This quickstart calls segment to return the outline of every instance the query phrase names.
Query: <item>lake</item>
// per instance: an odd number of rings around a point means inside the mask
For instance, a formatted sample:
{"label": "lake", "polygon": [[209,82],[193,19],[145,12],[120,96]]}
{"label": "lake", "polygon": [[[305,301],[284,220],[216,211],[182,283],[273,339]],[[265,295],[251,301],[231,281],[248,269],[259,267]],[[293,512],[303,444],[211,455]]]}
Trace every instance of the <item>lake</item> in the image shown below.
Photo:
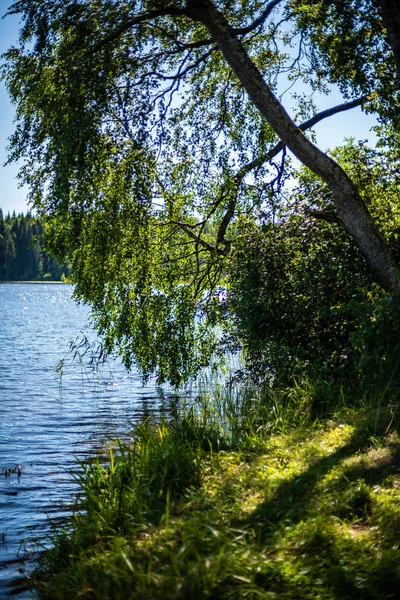
{"label": "lake", "polygon": [[173,391],[158,387],[155,382],[143,388],[139,376],[135,373],[128,375],[118,363],[114,362],[102,368],[101,373],[93,374],[77,362],[67,364],[61,382],[55,371],[58,362],[67,356],[70,341],[81,339],[83,334],[93,341],[97,338],[90,326],[87,308],[76,304],[71,298],[73,288],[67,284],[0,284],[0,598],[27,598],[31,596],[21,583],[21,576],[32,567],[30,560],[39,549],[33,541],[46,545],[50,519],[61,518],[69,513],[69,508],[75,501],[77,490],[71,471],[77,466],[77,458],[82,459],[101,448],[110,438],[129,433],[129,423],[144,416],[169,410],[178,401]]}

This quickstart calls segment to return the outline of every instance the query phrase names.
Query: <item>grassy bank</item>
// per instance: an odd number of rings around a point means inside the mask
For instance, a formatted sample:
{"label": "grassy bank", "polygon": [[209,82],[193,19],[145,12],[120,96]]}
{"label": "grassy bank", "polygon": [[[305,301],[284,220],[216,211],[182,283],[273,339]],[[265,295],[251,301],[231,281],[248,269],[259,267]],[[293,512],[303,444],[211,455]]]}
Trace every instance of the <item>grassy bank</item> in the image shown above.
{"label": "grassy bank", "polygon": [[110,449],[109,459],[83,466],[79,476],[82,489],[81,507],[65,528],[54,532],[54,549],[45,554],[32,580],[40,598],[127,599],[226,599],[230,598],[301,599],[382,599],[400,597],[400,441],[397,391],[388,389],[365,392],[355,406],[354,397],[321,382],[258,395],[243,389],[237,395],[218,393],[168,423],[154,424],[147,422],[137,428],[133,445]]}

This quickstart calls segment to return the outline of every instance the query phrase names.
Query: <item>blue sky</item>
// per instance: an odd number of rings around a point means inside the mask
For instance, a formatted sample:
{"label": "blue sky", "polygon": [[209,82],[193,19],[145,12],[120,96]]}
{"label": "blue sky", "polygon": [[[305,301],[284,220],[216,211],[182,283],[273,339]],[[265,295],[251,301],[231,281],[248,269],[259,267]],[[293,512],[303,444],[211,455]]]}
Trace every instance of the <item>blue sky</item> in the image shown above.
{"label": "blue sky", "polygon": [[[7,139],[12,134],[14,127],[14,109],[10,102],[3,82],[0,82],[0,207],[5,213],[14,211],[19,212],[27,210],[26,197],[27,190],[19,188],[17,179],[18,165],[3,166],[7,158]],[[347,137],[354,137],[358,139],[368,139],[372,145],[376,137],[369,130],[375,123],[373,118],[362,113],[360,109],[354,109],[330,118],[318,124],[315,129],[318,143],[322,149],[332,148],[338,145]],[[17,45],[17,39],[19,24],[15,16],[0,20],[0,54],[13,45]],[[318,109],[324,109],[343,102],[338,93],[327,98],[324,98]],[[0,15],[3,16],[12,0],[0,0]]]}
{"label": "blue sky", "polygon": [[[13,132],[14,109],[10,102],[3,82],[0,82],[0,207],[5,213],[14,211],[19,212],[27,210],[26,197],[26,190],[18,188],[18,182],[16,177],[19,168],[15,165],[5,167],[3,165],[7,158],[7,139]],[[5,19],[0,19],[0,53],[2,53],[11,46],[17,44],[18,24],[18,19],[15,17],[8,17]],[[2,18],[10,4],[10,0],[0,0],[0,15]]]}

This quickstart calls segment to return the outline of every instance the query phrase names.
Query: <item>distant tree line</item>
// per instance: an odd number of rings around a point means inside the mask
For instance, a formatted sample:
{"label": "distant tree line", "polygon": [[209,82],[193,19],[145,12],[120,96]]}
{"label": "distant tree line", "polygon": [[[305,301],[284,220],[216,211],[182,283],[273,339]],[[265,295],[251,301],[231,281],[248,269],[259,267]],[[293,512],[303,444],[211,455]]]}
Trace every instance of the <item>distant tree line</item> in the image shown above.
{"label": "distant tree line", "polygon": [[22,213],[18,214],[14,212],[5,216],[0,208],[0,281],[48,280],[57,281],[68,275],[69,271],[67,264],[60,264],[44,250],[44,243],[42,239],[43,227],[41,221],[28,212],[26,215]]}

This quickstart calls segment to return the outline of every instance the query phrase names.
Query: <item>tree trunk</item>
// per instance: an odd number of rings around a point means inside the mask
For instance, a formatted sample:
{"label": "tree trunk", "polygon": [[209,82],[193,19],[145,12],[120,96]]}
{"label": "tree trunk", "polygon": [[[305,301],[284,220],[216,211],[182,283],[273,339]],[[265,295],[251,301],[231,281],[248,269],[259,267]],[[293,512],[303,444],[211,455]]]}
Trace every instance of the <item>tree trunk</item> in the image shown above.
{"label": "tree trunk", "polygon": [[399,83],[400,81],[400,0],[377,0],[381,11],[382,19],[388,34],[388,39],[394,55]]}
{"label": "tree trunk", "polygon": [[301,162],[327,183],[333,194],[336,203],[337,215],[344,228],[353,238],[366,259],[372,274],[378,283],[387,291],[397,298],[400,298],[400,271],[385,241],[379,232],[355,185],[339,165],[309,141],[293,121],[268,86],[223,15],[210,0],[188,0],[187,7],[189,16],[203,23],[228,63],[238,78],[254,104],[282,141]]}

